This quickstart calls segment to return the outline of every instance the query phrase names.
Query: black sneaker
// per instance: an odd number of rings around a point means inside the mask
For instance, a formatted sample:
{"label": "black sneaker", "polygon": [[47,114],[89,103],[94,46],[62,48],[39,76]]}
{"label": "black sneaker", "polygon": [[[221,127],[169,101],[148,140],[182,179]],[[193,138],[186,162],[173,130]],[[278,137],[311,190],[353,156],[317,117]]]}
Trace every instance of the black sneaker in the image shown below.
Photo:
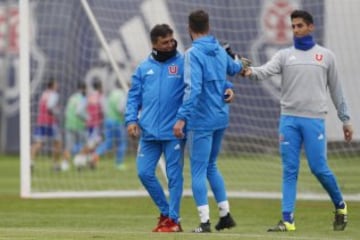
{"label": "black sneaker", "polygon": [[346,204],[344,209],[336,209],[335,214],[333,225],[333,230],[336,231],[341,231],[345,230],[348,221],[347,218],[348,210],[347,212],[347,208]]}
{"label": "black sneaker", "polygon": [[222,217],[221,216],[218,222],[215,227],[216,230],[219,231],[224,229],[227,228],[229,229],[236,226],[236,223],[230,214],[229,212],[226,216]]}
{"label": "black sneaker", "polygon": [[191,231],[194,233],[207,233],[211,232],[211,225],[209,221],[209,220],[205,223],[200,223],[199,227],[198,227]]}

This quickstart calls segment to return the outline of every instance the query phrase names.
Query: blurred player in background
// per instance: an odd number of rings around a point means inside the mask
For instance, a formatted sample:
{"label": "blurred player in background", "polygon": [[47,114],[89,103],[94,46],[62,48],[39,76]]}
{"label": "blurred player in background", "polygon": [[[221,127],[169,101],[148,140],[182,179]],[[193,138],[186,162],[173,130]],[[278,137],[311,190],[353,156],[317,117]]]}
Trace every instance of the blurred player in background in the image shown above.
{"label": "blurred player in background", "polygon": [[104,141],[98,146],[93,154],[92,158],[97,162],[100,156],[104,154],[112,148],[115,143],[116,147],[116,159],[115,163],[118,170],[123,170],[127,169],[124,163],[124,158],[127,147],[127,133],[125,128],[124,119],[124,113],[126,102],[126,92],[122,89],[120,87],[118,82],[116,82],[116,87],[112,90],[111,90],[106,99],[106,105],[105,120],[103,125],[104,137]]}
{"label": "blurred player in background", "polygon": [[283,170],[282,187],[282,220],[267,231],[295,231],[294,217],[297,181],[299,169],[301,148],[303,144],[309,166],[312,172],[330,196],[335,208],[335,218],[333,224],[333,230],[344,230],[347,223],[347,208],[333,172],[329,168],[327,164],[325,121],[325,116],[328,110],[327,105],[327,88],[329,90],[339,118],[343,123],[343,129],[345,141],[350,143],[353,133],[348,108],[338,75],[334,54],[328,49],[316,44],[311,34],[314,29],[313,17],[306,11],[297,10],[291,13],[291,19],[294,37],[294,46],[277,52],[270,61],[260,67],[253,67],[246,70],[244,75],[256,80],[267,79],[273,75],[280,74],[282,78],[281,85],[281,114],[279,128],[280,151],[282,159]]}
{"label": "blurred player in background", "polygon": [[62,146],[61,135],[58,124],[59,112],[60,112],[58,104],[59,103],[58,84],[55,79],[51,78],[47,83],[46,90],[42,93],[38,104],[37,123],[34,134],[34,142],[31,148],[31,162],[32,170],[34,167],[34,162],[36,157],[38,153],[42,148],[46,140],[51,139],[52,141],[53,147],[52,151],[54,163],[53,169],[57,171],[61,170],[60,158],[61,150]]}
{"label": "blurred player in background", "polygon": [[[138,175],[143,185],[160,211],[160,215],[158,223],[152,232],[181,232],[182,230],[180,223],[180,202],[182,197],[183,187],[183,178],[184,150],[185,140],[176,138],[172,132],[172,127],[175,122],[175,118],[177,110],[181,104],[184,91],[183,70],[183,59],[182,55],[178,53],[176,41],[173,36],[173,30],[166,24],[160,24],[154,26],[150,32],[150,36],[153,49],[151,54],[138,66],[132,77],[131,87],[128,93],[128,97],[125,116],[128,133],[131,136],[136,137],[140,136],[137,158],[136,162],[137,166]],[[164,154],[166,165],[166,172],[168,180],[169,198],[169,202],[166,197],[164,191],[155,173],[157,164],[162,154]]]}
{"label": "blurred player in background", "polygon": [[81,146],[84,146],[86,143],[86,131],[85,124],[88,116],[86,109],[86,85],[84,82],[80,82],[78,85],[77,91],[70,96],[67,102],[65,112],[65,147],[63,155],[64,160],[62,163],[62,169],[66,170],[70,160],[72,156],[79,152]]}
{"label": "blurred player in background", "polygon": [[[88,134],[87,139],[87,143],[83,150],[82,149],[82,154],[89,154],[93,152],[102,140],[102,125],[104,120],[105,104],[105,98],[103,94],[102,84],[99,79],[94,79],[92,83],[92,91],[88,93],[87,98],[87,103],[86,108],[88,117],[86,123]],[[91,169],[95,169],[98,163],[98,159],[94,158],[89,162]]]}
{"label": "blurred player in background", "polygon": [[189,18],[189,31],[192,41],[192,47],[185,52],[184,79],[186,85],[184,101],[178,112],[176,117],[177,121],[173,128],[175,136],[181,139],[185,136],[185,124],[187,131],[187,139],[189,146],[192,182],[192,191],[200,218],[200,225],[192,231],[198,233],[211,232],[209,207],[208,200],[207,179],[215,197],[219,210],[219,220],[215,227],[216,231],[234,227],[236,224],[231,215],[225,187],[224,180],[217,166],[217,158],[221,148],[221,144],[224,134],[229,122],[229,107],[224,97],[224,91],[227,87],[227,74],[232,75],[239,73],[242,69],[242,64],[232,59],[225,50],[213,36],[209,35],[209,16],[203,9],[190,13]]}

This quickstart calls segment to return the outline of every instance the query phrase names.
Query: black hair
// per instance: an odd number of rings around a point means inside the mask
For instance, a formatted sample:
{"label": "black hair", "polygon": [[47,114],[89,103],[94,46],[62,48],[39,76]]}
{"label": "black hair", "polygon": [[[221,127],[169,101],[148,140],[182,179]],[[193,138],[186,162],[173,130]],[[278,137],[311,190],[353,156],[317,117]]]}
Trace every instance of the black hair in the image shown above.
{"label": "black hair", "polygon": [[49,79],[46,83],[46,87],[49,89],[53,88],[53,86],[54,86],[56,82],[55,78],[52,77],[50,78]]}
{"label": "black hair", "polygon": [[294,10],[291,14],[291,20],[293,20],[295,18],[302,18],[307,25],[312,24],[314,23],[313,18],[313,17],[309,12],[302,10]]}
{"label": "black hair", "polygon": [[169,35],[169,34],[173,34],[173,31],[168,24],[157,24],[151,29],[150,34],[150,38],[152,43],[155,44],[158,40],[159,37],[163,37],[163,38]]}
{"label": "black hair", "polygon": [[77,88],[80,90],[85,90],[86,88],[87,87],[85,82],[81,81],[79,83],[78,81]]}
{"label": "black hair", "polygon": [[95,78],[92,83],[92,85],[93,89],[98,90],[102,90],[102,85],[101,81],[97,78]]}
{"label": "black hair", "polygon": [[190,13],[188,19],[189,27],[193,32],[198,33],[205,33],[209,31],[209,17],[208,13],[203,10],[197,10]]}

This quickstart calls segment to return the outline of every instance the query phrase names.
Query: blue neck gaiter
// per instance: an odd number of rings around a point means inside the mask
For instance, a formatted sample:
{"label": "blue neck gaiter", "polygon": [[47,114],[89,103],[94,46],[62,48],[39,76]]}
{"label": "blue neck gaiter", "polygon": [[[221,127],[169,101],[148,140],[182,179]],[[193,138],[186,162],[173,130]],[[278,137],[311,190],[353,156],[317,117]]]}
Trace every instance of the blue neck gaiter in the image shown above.
{"label": "blue neck gaiter", "polygon": [[295,48],[301,50],[305,51],[311,49],[315,44],[315,43],[312,36],[310,35],[305,35],[307,36],[299,37],[294,37],[294,44]]}

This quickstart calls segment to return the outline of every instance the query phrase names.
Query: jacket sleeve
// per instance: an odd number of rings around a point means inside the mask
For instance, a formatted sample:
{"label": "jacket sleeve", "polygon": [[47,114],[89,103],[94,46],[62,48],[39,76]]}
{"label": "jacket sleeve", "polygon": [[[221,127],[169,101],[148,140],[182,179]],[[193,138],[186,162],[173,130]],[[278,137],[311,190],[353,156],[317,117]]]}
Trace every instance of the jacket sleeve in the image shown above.
{"label": "jacket sleeve", "polygon": [[282,70],[282,62],[281,60],[282,56],[281,51],[279,51],[265,64],[259,67],[250,67],[252,71],[252,75],[250,77],[251,80],[262,80],[267,79],[272,76],[278,74],[280,74]]}
{"label": "jacket sleeve", "polygon": [[227,74],[231,76],[233,76],[238,73],[242,70],[242,64],[240,60],[235,60],[231,58],[228,54],[226,54],[227,62]]}
{"label": "jacket sleeve", "polygon": [[225,90],[231,88],[229,89],[233,89],[234,86],[233,83],[228,80],[227,80],[225,84],[224,92]]}
{"label": "jacket sleeve", "polygon": [[335,107],[337,111],[338,118],[345,124],[346,124],[350,121],[350,117],[347,103],[344,94],[343,90],[342,85],[338,77],[338,73],[334,54],[330,51],[330,60],[329,67],[327,72],[327,76],[330,95]]}
{"label": "jacket sleeve", "polygon": [[190,50],[185,53],[184,68],[184,73],[185,91],[183,99],[183,105],[179,108],[176,119],[181,119],[187,121],[190,119],[192,113],[199,100],[199,97],[201,93],[202,89],[203,74],[201,65],[193,51]]}
{"label": "jacket sleeve", "polygon": [[142,104],[141,100],[142,100],[141,90],[142,88],[141,70],[139,66],[132,76],[131,84],[131,88],[129,89],[125,113],[125,121],[126,125],[127,125],[131,123],[137,123],[138,121],[138,114],[141,108]]}

